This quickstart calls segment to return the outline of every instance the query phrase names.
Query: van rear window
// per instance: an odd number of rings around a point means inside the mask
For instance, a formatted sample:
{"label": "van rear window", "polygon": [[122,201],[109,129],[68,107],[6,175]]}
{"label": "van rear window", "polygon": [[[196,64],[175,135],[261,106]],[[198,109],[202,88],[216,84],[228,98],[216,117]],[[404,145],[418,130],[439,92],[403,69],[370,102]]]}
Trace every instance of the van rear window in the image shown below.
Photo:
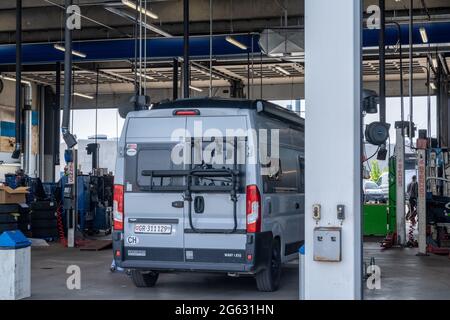
{"label": "van rear window", "polygon": [[142,173],[146,170],[182,170],[184,166],[174,164],[171,160],[171,149],[165,148],[154,148],[150,149],[142,149],[138,152],[137,161],[137,184],[140,186],[150,186],[150,182],[152,182],[152,186],[183,186],[183,177],[167,177],[153,178],[152,180],[150,176],[143,176]]}
{"label": "van rear window", "polygon": [[[133,187],[131,191],[136,192],[140,191],[145,192],[176,192],[185,190],[188,185],[198,192],[226,192],[236,184],[240,191],[244,190],[245,182],[245,165],[237,155],[237,148],[245,151],[246,140],[242,140],[235,149],[234,144],[225,142],[215,145],[208,141],[202,141],[201,148],[199,143],[192,143],[190,152],[192,161],[185,163],[184,155],[186,151],[177,147],[174,153],[175,144],[161,143],[155,143],[137,144],[136,156],[126,156],[126,179]],[[179,159],[172,159],[174,155]]]}

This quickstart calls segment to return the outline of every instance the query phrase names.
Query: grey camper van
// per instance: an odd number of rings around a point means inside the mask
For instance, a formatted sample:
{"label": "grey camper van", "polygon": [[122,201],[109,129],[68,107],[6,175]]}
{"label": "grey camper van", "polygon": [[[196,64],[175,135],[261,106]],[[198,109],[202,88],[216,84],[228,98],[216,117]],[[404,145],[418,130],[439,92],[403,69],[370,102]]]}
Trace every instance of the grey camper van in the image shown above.
{"label": "grey camper van", "polygon": [[206,99],[187,99],[158,104],[149,110],[128,112],[120,140],[115,179],[113,249],[115,262],[118,266],[129,270],[134,284],[139,287],[155,286],[160,273],[183,271],[217,272],[232,275],[250,275],[255,277],[258,289],[262,291],[275,291],[279,286],[282,264],[296,258],[304,236],[304,120],[295,113],[266,101]]}

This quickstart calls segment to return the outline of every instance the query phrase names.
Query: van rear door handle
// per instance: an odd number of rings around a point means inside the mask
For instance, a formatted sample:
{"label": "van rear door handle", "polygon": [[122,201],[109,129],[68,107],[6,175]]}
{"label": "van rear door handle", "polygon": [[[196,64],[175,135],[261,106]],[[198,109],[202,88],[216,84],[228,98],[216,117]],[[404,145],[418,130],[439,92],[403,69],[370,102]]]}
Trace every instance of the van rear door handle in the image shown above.
{"label": "van rear door handle", "polygon": [[184,206],[184,202],[182,201],[176,201],[172,202],[172,207],[177,208],[183,208]]}
{"label": "van rear door handle", "polygon": [[296,210],[300,209],[300,205],[297,201],[295,204],[295,209],[298,209]]}

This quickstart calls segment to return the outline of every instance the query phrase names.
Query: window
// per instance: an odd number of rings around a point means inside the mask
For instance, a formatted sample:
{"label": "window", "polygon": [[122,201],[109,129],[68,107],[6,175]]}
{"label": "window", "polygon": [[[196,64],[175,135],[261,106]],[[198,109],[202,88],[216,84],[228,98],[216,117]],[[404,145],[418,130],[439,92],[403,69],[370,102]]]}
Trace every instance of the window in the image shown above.
{"label": "window", "polygon": [[278,172],[274,175],[267,175],[263,176],[264,190],[265,193],[299,193],[299,186],[301,181],[299,173],[299,166],[300,164],[298,160],[299,152],[293,149],[291,149],[284,147],[280,147],[280,167]]}
{"label": "window", "polygon": [[[237,145],[235,146],[233,137],[228,137],[228,139],[210,139],[206,138],[202,139],[200,149],[200,142],[196,140],[192,151],[193,159],[192,169],[222,169],[233,170],[235,167],[240,173],[239,178],[240,182],[239,187],[241,193],[244,189],[245,185],[245,156],[246,140],[242,138],[236,139]],[[232,185],[232,178],[231,177],[211,177],[195,178],[192,184],[199,186],[221,186],[223,187]],[[236,160],[236,168],[234,165]]]}
{"label": "window", "polygon": [[171,150],[166,148],[154,148],[150,149],[142,149],[138,152],[137,161],[137,167],[138,185],[142,187],[149,187],[152,180],[152,186],[179,186],[183,185],[183,177],[160,177],[151,179],[151,176],[143,176],[142,173],[145,170],[180,170],[184,168],[180,165],[175,165],[171,159]]}

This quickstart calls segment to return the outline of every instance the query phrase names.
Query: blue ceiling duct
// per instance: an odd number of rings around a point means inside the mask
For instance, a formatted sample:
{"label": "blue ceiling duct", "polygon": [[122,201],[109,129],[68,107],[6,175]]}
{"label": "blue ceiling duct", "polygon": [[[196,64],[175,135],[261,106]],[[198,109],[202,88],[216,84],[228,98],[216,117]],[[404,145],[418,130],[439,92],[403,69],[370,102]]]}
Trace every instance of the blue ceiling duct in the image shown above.
{"label": "blue ceiling duct", "polygon": [[[73,49],[81,52],[87,55],[86,58],[73,56],[73,62],[80,62],[125,60],[134,59],[135,55],[135,43],[134,39],[117,39],[113,40],[85,41],[73,41]],[[54,43],[39,43],[35,44],[23,44],[23,64],[46,64],[64,60],[64,52],[58,50],[54,48]],[[173,37],[171,38],[154,38],[146,40],[147,50],[147,57],[150,59],[163,59],[183,56],[183,37]],[[248,49],[243,50],[225,40],[225,35],[213,36],[213,56],[239,55],[246,54],[251,51],[252,41],[255,54],[260,52],[258,44],[259,37],[256,35],[233,35],[238,41],[246,45]],[[190,39],[190,55],[193,57],[205,57],[209,56],[209,36],[192,36]],[[0,45],[0,64],[15,64],[15,45]]]}
{"label": "blue ceiling duct", "polygon": [[[109,61],[127,60],[134,59],[134,39],[115,39],[113,40],[79,41],[73,42],[73,49],[84,53],[88,56],[84,58],[73,56],[74,62]],[[213,36],[213,56],[221,56],[246,55],[251,49],[253,39],[253,50],[255,54],[261,52],[258,43],[259,35],[233,35],[238,41],[246,45],[248,49],[243,50],[225,40],[226,35]],[[23,64],[49,64],[64,60],[64,53],[53,48],[54,43],[40,43],[36,44],[23,44]],[[147,56],[151,59],[169,59],[183,56],[183,37],[173,37],[171,38],[153,38],[147,40]],[[450,23],[443,22],[416,24],[413,31],[413,44],[422,44],[419,28],[424,27],[427,31],[430,44],[450,44]],[[195,57],[209,57],[209,36],[192,36],[190,40],[190,56]],[[0,45],[0,65],[15,65],[15,44],[9,45]],[[363,44],[365,48],[378,46],[379,30],[373,30],[365,29],[363,33]],[[388,25],[386,29],[386,45],[395,45],[397,41],[397,30],[395,26]],[[409,40],[408,35],[408,24],[401,24],[402,42],[406,46]]]}

